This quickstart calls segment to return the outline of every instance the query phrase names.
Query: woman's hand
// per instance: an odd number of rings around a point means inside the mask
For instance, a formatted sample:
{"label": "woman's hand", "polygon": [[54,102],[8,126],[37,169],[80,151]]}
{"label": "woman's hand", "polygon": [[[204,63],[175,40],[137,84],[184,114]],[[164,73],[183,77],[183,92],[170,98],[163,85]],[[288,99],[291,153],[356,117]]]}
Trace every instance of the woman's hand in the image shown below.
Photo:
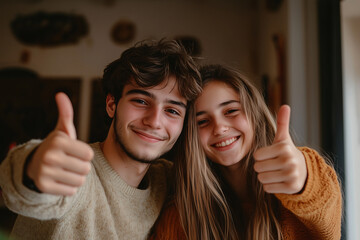
{"label": "woman's hand", "polygon": [[293,142],[289,133],[290,111],[290,107],[286,105],[282,105],[279,110],[277,120],[277,130],[273,144],[269,146],[258,149],[253,155],[255,160],[254,168],[258,175],[258,179],[263,185],[264,191],[271,193],[276,193],[295,194],[301,192],[306,182],[307,176],[307,169],[305,159],[301,151],[297,149]]}

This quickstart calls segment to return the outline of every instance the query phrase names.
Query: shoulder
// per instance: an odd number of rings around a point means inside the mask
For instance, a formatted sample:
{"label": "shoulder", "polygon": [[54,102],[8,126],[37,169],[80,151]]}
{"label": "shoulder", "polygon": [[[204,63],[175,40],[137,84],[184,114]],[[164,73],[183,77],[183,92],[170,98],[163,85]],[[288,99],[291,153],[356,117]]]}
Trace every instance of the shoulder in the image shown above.
{"label": "shoulder", "polygon": [[174,199],[168,199],[170,200],[166,203],[165,203],[159,217],[151,230],[149,239],[172,239],[181,240],[186,239],[185,233],[182,227],[178,210],[175,203]]}
{"label": "shoulder", "polygon": [[173,180],[174,175],[173,172],[173,163],[167,160],[163,159],[158,159],[158,160],[150,165],[149,172],[148,170],[148,175],[152,182],[158,182],[155,184],[164,184],[164,183],[169,185]]}
{"label": "shoulder", "polygon": [[153,168],[157,168],[168,169],[172,169],[173,165],[174,164],[170,161],[165,159],[159,159],[150,166]]}
{"label": "shoulder", "polygon": [[329,159],[327,159],[315,150],[307,147],[299,147],[299,150],[301,150],[305,158],[308,174],[308,185],[315,184],[319,184],[325,186],[333,186],[337,188],[339,184],[339,180],[336,172],[332,164]]}
{"label": "shoulder", "polygon": [[159,177],[164,177],[168,179],[174,174],[172,174],[173,168],[173,163],[165,159],[159,159],[155,162],[151,163],[149,170],[149,172],[151,176],[151,178],[158,176]]}
{"label": "shoulder", "polygon": [[[329,235],[339,236],[341,229],[342,203],[342,196],[340,183],[335,170],[328,160],[323,157],[315,150],[303,147],[298,149],[300,149],[304,155],[308,172],[308,176],[303,190],[301,193],[289,195],[285,194],[276,194],[276,196],[281,202],[282,206],[288,210],[290,215],[296,220],[293,221],[299,221],[309,224],[306,226],[311,226],[311,229],[316,229],[318,230],[316,234],[325,233],[332,233]],[[289,222],[287,219],[283,223]]]}
{"label": "shoulder", "polygon": [[301,150],[305,158],[308,174],[304,189],[301,193],[297,194],[290,195],[284,194],[276,194],[277,197],[284,202],[283,200],[292,200],[296,201],[300,204],[306,204],[311,203],[311,205],[320,200],[327,201],[332,200],[336,195],[336,198],[341,198],[341,193],[339,181],[335,170],[331,164],[315,150],[306,147],[302,147],[298,149]]}

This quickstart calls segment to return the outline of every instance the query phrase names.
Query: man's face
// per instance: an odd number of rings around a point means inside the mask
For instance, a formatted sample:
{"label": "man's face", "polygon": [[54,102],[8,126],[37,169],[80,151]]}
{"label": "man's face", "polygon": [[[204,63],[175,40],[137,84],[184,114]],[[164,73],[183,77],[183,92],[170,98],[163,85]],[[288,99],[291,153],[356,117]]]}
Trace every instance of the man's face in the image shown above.
{"label": "man's face", "polygon": [[123,93],[117,105],[114,120],[114,132],[116,141],[127,156],[135,160],[142,162],[149,162],[157,158],[171,149],[181,133],[186,112],[186,106],[187,102],[185,98],[181,96],[178,90],[175,77],[169,77],[169,79],[165,79],[163,83],[155,87],[146,89],[129,84],[124,87]]}

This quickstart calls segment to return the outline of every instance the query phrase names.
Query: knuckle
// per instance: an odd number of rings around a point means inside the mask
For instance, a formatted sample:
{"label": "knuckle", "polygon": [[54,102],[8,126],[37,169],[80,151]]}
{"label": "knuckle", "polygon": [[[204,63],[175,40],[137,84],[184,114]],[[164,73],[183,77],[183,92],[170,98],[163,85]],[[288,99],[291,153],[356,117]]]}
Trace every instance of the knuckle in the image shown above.
{"label": "knuckle", "polygon": [[289,191],[292,193],[295,193],[299,191],[299,185],[297,181],[293,181],[287,186],[289,187]]}
{"label": "knuckle", "polygon": [[258,172],[260,171],[259,164],[260,163],[255,163],[254,165],[254,169],[257,173]]}
{"label": "knuckle", "polygon": [[91,168],[91,164],[87,162],[86,162],[82,163],[82,164],[79,169],[79,174],[82,175],[86,175],[90,172]]}
{"label": "knuckle", "polygon": [[39,166],[38,170],[37,170],[35,175],[34,178],[35,178],[34,181],[42,182],[46,181],[45,178],[45,177],[47,174],[47,172],[46,167],[42,166]]}
{"label": "knuckle", "polygon": [[289,144],[285,143],[283,145],[283,150],[287,153],[291,153],[292,152],[292,148]]}
{"label": "knuckle", "polygon": [[296,172],[297,166],[297,162],[295,158],[289,158],[287,162],[288,168],[291,169]]}
{"label": "knuckle", "polygon": [[89,149],[86,154],[86,160],[88,160],[89,161],[93,159],[94,155],[94,154],[93,150],[89,147]]}
{"label": "knuckle", "polygon": [[295,180],[299,179],[300,175],[299,171],[292,171],[292,176],[294,180],[295,178]]}
{"label": "knuckle", "polygon": [[38,189],[43,192],[48,192],[49,188],[49,186],[48,182],[43,180],[44,179],[40,179],[37,181],[35,181],[35,184]]}
{"label": "knuckle", "polygon": [[75,187],[71,189],[70,190],[69,195],[71,196],[76,194],[78,190],[79,189]]}
{"label": "knuckle", "polygon": [[87,175],[91,170],[91,164],[89,163],[87,163],[85,168],[85,172],[83,172]]}
{"label": "knuckle", "polygon": [[43,164],[47,164],[52,165],[56,164],[57,162],[56,156],[51,152],[46,152],[45,154],[44,152],[43,161],[42,159]]}
{"label": "knuckle", "polygon": [[263,185],[263,190],[266,192],[270,192],[271,190],[271,186],[269,185]]}
{"label": "knuckle", "polygon": [[286,142],[282,142],[280,143],[279,144],[279,151],[283,153],[283,155],[287,156],[290,155],[291,155],[292,151],[292,146]]}
{"label": "knuckle", "polygon": [[61,191],[61,195],[70,196],[71,196],[75,195],[77,191],[77,187],[67,187],[62,190]]}
{"label": "knuckle", "polygon": [[64,146],[65,140],[62,135],[61,133],[57,133],[52,139],[51,143],[50,144],[51,147],[55,149],[62,148],[63,144]]}
{"label": "knuckle", "polygon": [[289,162],[289,158],[285,157],[281,158],[281,165],[286,166],[288,166]]}
{"label": "knuckle", "polygon": [[79,187],[83,185],[85,183],[86,179],[86,177],[82,176],[80,177],[79,177],[76,179],[75,186]]}
{"label": "knuckle", "polygon": [[265,179],[264,174],[258,174],[258,180],[262,183],[264,183],[264,177]]}
{"label": "knuckle", "polygon": [[291,183],[297,180],[299,175],[298,171],[296,171],[292,169],[291,169],[286,173],[288,180],[289,178],[289,183]]}
{"label": "knuckle", "polygon": [[291,157],[285,157],[282,159],[282,163],[285,167],[286,165],[286,168],[291,169],[295,169],[297,165],[297,162],[295,158]]}
{"label": "knuckle", "polygon": [[81,176],[80,182],[80,186],[84,185],[86,181],[86,177],[84,175],[82,178]]}

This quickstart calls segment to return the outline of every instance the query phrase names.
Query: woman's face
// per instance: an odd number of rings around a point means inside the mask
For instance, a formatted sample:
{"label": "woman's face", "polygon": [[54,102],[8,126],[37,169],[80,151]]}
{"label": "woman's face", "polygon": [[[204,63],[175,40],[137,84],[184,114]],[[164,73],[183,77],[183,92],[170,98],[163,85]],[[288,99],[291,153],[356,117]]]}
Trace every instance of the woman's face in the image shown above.
{"label": "woman's face", "polygon": [[202,94],[198,98],[195,103],[197,120],[202,147],[203,147],[208,158],[209,158],[214,162],[224,166],[231,166],[237,163],[246,156],[250,149],[254,138],[254,132],[251,125],[246,117],[239,101],[239,94],[233,88],[226,84],[226,83],[214,80],[208,83],[204,86]]}

